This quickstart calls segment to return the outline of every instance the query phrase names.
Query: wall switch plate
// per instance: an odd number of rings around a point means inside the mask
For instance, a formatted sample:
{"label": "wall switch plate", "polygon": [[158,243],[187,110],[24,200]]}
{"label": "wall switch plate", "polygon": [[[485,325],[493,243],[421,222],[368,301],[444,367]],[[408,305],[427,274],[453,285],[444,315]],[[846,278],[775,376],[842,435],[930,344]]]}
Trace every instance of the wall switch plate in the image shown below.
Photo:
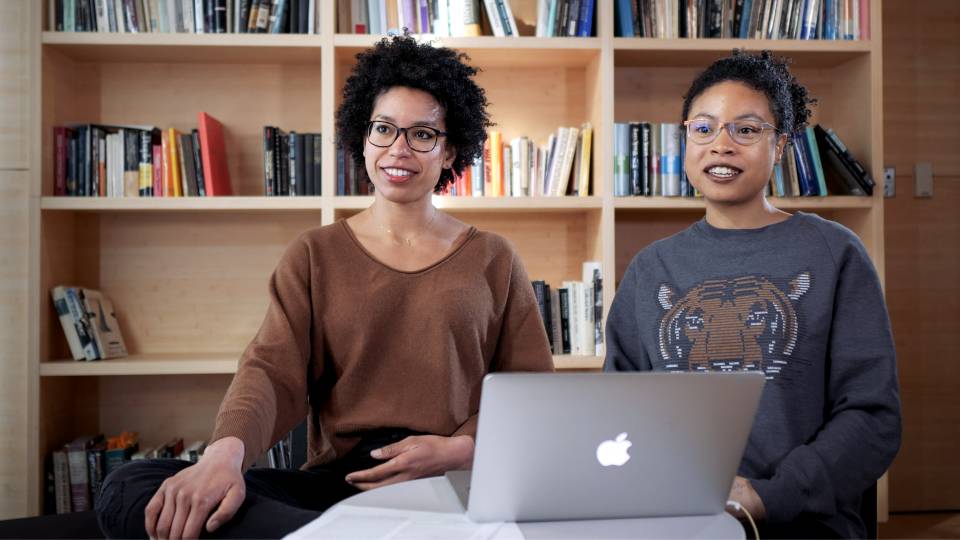
{"label": "wall switch plate", "polygon": [[894,167],[886,167],[884,170],[884,196],[887,198],[895,197],[896,193],[896,189],[895,182],[896,172]]}
{"label": "wall switch plate", "polygon": [[932,163],[928,162],[917,162],[914,167],[914,178],[915,182],[914,191],[914,196],[918,198],[929,198],[933,197],[933,180]]}

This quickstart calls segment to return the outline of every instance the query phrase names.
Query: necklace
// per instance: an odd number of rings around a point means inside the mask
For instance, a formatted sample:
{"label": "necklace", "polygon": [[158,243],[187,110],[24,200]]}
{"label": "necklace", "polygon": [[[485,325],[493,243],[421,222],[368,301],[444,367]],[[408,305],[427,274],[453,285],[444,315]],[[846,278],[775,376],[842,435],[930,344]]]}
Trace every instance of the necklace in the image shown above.
{"label": "necklace", "polygon": [[408,247],[412,247],[415,240],[421,236],[425,232],[430,229],[438,213],[434,206],[431,217],[421,230],[406,238],[400,239],[391,228],[384,226],[374,220],[377,226],[388,235],[395,244],[400,245],[404,245]]}

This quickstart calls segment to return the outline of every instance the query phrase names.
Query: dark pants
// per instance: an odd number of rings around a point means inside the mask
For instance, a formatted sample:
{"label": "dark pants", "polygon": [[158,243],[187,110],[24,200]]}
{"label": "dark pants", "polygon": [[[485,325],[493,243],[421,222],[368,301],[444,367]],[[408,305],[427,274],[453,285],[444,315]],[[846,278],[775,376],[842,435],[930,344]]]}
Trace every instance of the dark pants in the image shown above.
{"label": "dark pants", "polygon": [[[382,462],[368,456],[371,450],[416,434],[407,430],[378,430],[364,435],[360,444],[340,460],[326,465],[306,470],[266,469],[251,469],[244,474],[246,485],[246,497],[240,508],[231,520],[221,526],[211,535],[204,530],[200,537],[233,538],[279,538],[313,520],[329,507],[359,491],[344,481],[345,474],[375,466]],[[131,462],[115,470],[106,478],[96,505],[97,518],[105,535],[110,538],[146,538],[144,509],[164,480],[191,466],[191,462],[169,459],[158,459]]]}

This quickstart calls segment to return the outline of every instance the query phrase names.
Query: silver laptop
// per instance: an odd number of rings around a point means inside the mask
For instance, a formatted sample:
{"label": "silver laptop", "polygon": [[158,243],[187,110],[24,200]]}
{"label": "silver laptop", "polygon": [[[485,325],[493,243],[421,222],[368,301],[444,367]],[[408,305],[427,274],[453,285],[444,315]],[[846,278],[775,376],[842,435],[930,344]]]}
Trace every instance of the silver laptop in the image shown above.
{"label": "silver laptop", "polygon": [[722,513],[753,422],[764,383],[762,373],[603,373],[577,374],[495,373],[484,378],[473,469],[446,474],[473,521],[545,521],[575,519],[602,519],[711,514]]}

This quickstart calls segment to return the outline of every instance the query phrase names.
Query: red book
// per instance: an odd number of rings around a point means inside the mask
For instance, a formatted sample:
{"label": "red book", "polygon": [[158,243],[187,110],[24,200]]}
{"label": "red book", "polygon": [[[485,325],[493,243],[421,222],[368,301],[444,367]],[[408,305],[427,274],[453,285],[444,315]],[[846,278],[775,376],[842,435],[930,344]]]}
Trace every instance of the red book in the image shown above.
{"label": "red book", "polygon": [[210,115],[200,111],[198,118],[198,123],[206,196],[231,196],[232,192],[230,179],[226,156],[222,124]]}
{"label": "red book", "polygon": [[162,145],[152,145],[152,197],[160,197],[172,195],[166,192],[164,181],[163,183],[164,174]]}

